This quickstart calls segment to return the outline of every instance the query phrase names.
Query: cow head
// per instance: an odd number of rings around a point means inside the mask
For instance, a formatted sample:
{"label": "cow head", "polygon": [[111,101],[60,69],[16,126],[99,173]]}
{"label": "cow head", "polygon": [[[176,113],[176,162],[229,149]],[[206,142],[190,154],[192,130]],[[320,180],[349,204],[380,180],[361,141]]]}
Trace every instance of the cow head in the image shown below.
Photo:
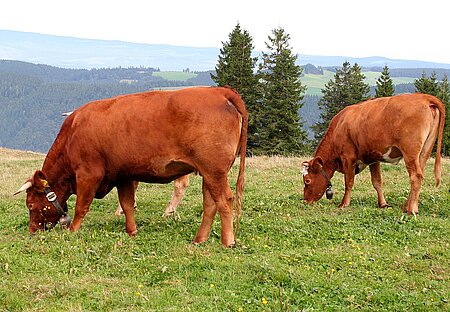
{"label": "cow head", "polygon": [[70,223],[70,218],[63,210],[56,198],[56,195],[51,190],[45,175],[42,171],[37,170],[32,178],[25,183],[14,195],[15,195],[23,191],[27,192],[26,204],[29,210],[30,219],[29,228],[29,232],[32,234],[39,230],[49,229],[55,226],[59,222],[64,226],[68,226]]}
{"label": "cow head", "polygon": [[330,180],[326,173],[325,173],[323,161],[321,157],[316,157],[312,160],[303,162],[301,171],[302,170],[304,185],[304,200],[309,204],[313,203],[321,198],[326,191],[327,194],[327,198],[331,199],[333,195],[333,191],[332,189]]}

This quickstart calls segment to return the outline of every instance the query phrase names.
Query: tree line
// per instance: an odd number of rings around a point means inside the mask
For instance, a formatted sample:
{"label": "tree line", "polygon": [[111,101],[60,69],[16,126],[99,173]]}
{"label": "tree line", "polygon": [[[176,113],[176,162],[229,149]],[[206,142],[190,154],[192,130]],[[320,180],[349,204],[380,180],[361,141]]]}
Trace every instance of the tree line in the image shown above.
{"label": "tree line", "polygon": [[[259,59],[252,56],[253,40],[247,30],[242,29],[239,22],[231,32],[227,41],[223,43],[216,68],[216,74],[211,77],[217,84],[222,86],[227,85],[237,90],[245,101],[249,112],[249,128],[248,149],[251,154],[279,154],[283,155],[302,154],[311,152],[325,133],[332,118],[341,110],[347,106],[367,100],[371,97],[369,85],[364,82],[365,77],[360,66],[356,63],[352,65],[346,61],[340,68],[336,68],[334,76],[325,86],[322,90],[322,96],[318,103],[320,114],[319,121],[312,125],[315,139],[309,140],[304,130],[304,121],[297,112],[302,108],[306,89],[301,82],[303,70],[300,66],[296,65],[297,55],[293,54],[289,41],[290,37],[282,27],[274,29],[268,37],[266,44],[267,52],[263,52]],[[450,113],[449,104],[450,94],[447,73],[444,72],[442,81],[438,81],[437,72],[433,71],[429,78],[424,71],[421,78],[415,80],[415,91],[435,95],[443,102]],[[382,97],[395,95],[396,89],[391,78],[389,67],[385,65],[376,83],[375,97]],[[447,117],[443,146],[444,155],[450,155],[450,140],[449,113]],[[307,66],[308,71],[313,70]]]}
{"label": "tree line", "polygon": [[[255,155],[268,154],[290,155],[311,153],[326,130],[332,117],[345,106],[360,102],[374,96],[378,97],[407,92],[421,92],[433,94],[442,99],[448,110],[448,87],[447,70],[422,70],[422,76],[416,80],[416,84],[393,85],[391,77],[405,71],[410,75],[417,75],[418,69],[397,69],[391,70],[387,67],[372,69],[381,72],[376,86],[370,87],[364,83],[364,69],[357,64],[343,63],[341,67],[316,67],[312,65],[297,66],[297,58],[289,44],[290,37],[282,27],[274,29],[267,38],[266,49],[259,57],[255,57],[253,51],[253,37],[238,23],[232,30],[220,51],[215,70],[207,72],[196,72],[196,77],[183,81],[169,81],[152,74],[160,68],[131,67],[127,68],[67,69],[44,65],[37,65],[24,62],[0,60],[0,146],[22,149],[30,149],[44,152],[50,147],[63,120],[60,115],[62,111],[69,111],[91,100],[110,97],[120,94],[146,91],[150,89],[169,88],[198,85],[228,85],[240,93],[247,105],[250,114],[248,152]],[[323,74],[324,69],[333,70],[334,76],[322,89],[322,96],[306,96],[306,87],[302,83],[303,74]],[[450,155],[450,135],[447,120],[443,152]]]}

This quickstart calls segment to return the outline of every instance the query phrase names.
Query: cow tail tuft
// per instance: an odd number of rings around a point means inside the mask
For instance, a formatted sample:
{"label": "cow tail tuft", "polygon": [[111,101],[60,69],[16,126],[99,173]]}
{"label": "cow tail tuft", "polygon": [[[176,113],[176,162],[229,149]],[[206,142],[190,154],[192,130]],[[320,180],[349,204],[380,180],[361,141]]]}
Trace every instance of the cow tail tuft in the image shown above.
{"label": "cow tail tuft", "polygon": [[241,115],[242,121],[241,133],[240,138],[238,150],[237,152],[240,157],[239,171],[236,186],[235,208],[236,218],[235,237],[237,237],[239,227],[239,223],[242,211],[243,201],[244,183],[245,161],[247,145],[248,118],[248,114],[246,109],[245,104],[239,94],[235,91],[228,88],[224,88],[226,94],[226,98],[232,103],[239,113]]}

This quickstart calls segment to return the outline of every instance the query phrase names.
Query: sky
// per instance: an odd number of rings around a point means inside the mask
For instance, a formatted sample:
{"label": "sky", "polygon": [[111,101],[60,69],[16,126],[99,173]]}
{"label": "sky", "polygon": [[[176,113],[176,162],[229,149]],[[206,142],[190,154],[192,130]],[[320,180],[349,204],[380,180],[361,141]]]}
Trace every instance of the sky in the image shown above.
{"label": "sky", "polygon": [[403,59],[450,63],[450,47],[449,30],[450,12],[446,4],[447,0],[378,0],[374,1],[354,0],[228,0],[224,1],[204,0],[64,0],[4,0],[0,6],[0,29],[11,30],[94,39],[118,40],[130,42],[200,47],[221,47],[237,23],[252,36],[255,51],[264,51],[273,29],[282,27],[290,37],[290,46],[294,52],[300,54],[357,57],[381,56],[394,59]]}

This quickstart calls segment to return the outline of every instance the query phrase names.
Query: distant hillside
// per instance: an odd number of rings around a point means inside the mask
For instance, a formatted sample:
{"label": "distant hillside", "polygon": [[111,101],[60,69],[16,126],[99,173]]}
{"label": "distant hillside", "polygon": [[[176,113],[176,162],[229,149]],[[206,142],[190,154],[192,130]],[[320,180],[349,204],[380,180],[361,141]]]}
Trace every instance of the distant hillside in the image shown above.
{"label": "distant hillside", "polygon": [[[69,69],[46,65],[39,65],[20,61],[0,60],[0,147],[46,152],[52,144],[63,121],[62,112],[70,111],[92,100],[111,97],[119,94],[134,93],[152,89],[173,88],[200,85],[214,85],[210,77],[211,71],[193,72],[162,72],[155,68],[147,67],[142,67],[90,69]],[[320,112],[317,105],[321,95],[321,89],[335,74],[330,70],[309,65],[305,67],[305,74],[301,79],[302,83],[307,86],[307,94],[304,99],[304,105],[299,112],[307,131],[311,135],[310,127],[318,121]],[[396,93],[414,92],[413,77],[395,77]],[[367,78],[367,82],[373,85],[381,73],[376,71],[363,71]],[[431,69],[409,69],[407,75],[415,75],[417,79],[424,70],[428,71]],[[450,70],[443,70],[438,72],[450,74]]]}
{"label": "distant hillside", "polygon": [[154,74],[157,70],[153,68],[120,68],[84,70],[80,69],[66,69],[45,65],[38,65],[24,62],[0,60],[0,147],[46,152],[52,144],[63,121],[61,113],[70,111],[92,100],[111,97],[121,94],[135,93],[152,89],[169,88],[174,88],[197,85],[207,85],[212,83],[209,72],[198,72],[191,78],[183,81],[169,80]]}
{"label": "distant hillside", "polygon": [[[202,48],[175,46],[160,44],[145,44],[116,41],[83,39],[4,30],[0,30],[0,59],[20,60],[40,64],[45,64],[67,68],[82,68],[86,69],[95,68],[130,67],[146,67],[159,68],[164,71],[171,70],[181,71],[188,68],[194,71],[201,71],[214,70],[219,53],[219,47]],[[444,64],[420,61],[402,60],[397,60],[379,57],[354,58],[343,56],[319,56],[299,54],[299,64],[304,65],[309,63],[318,66],[341,66],[345,59],[352,63],[357,63],[363,67],[382,67],[387,64],[390,68],[439,68],[450,69],[450,64]],[[256,50],[255,54],[260,54]]]}

